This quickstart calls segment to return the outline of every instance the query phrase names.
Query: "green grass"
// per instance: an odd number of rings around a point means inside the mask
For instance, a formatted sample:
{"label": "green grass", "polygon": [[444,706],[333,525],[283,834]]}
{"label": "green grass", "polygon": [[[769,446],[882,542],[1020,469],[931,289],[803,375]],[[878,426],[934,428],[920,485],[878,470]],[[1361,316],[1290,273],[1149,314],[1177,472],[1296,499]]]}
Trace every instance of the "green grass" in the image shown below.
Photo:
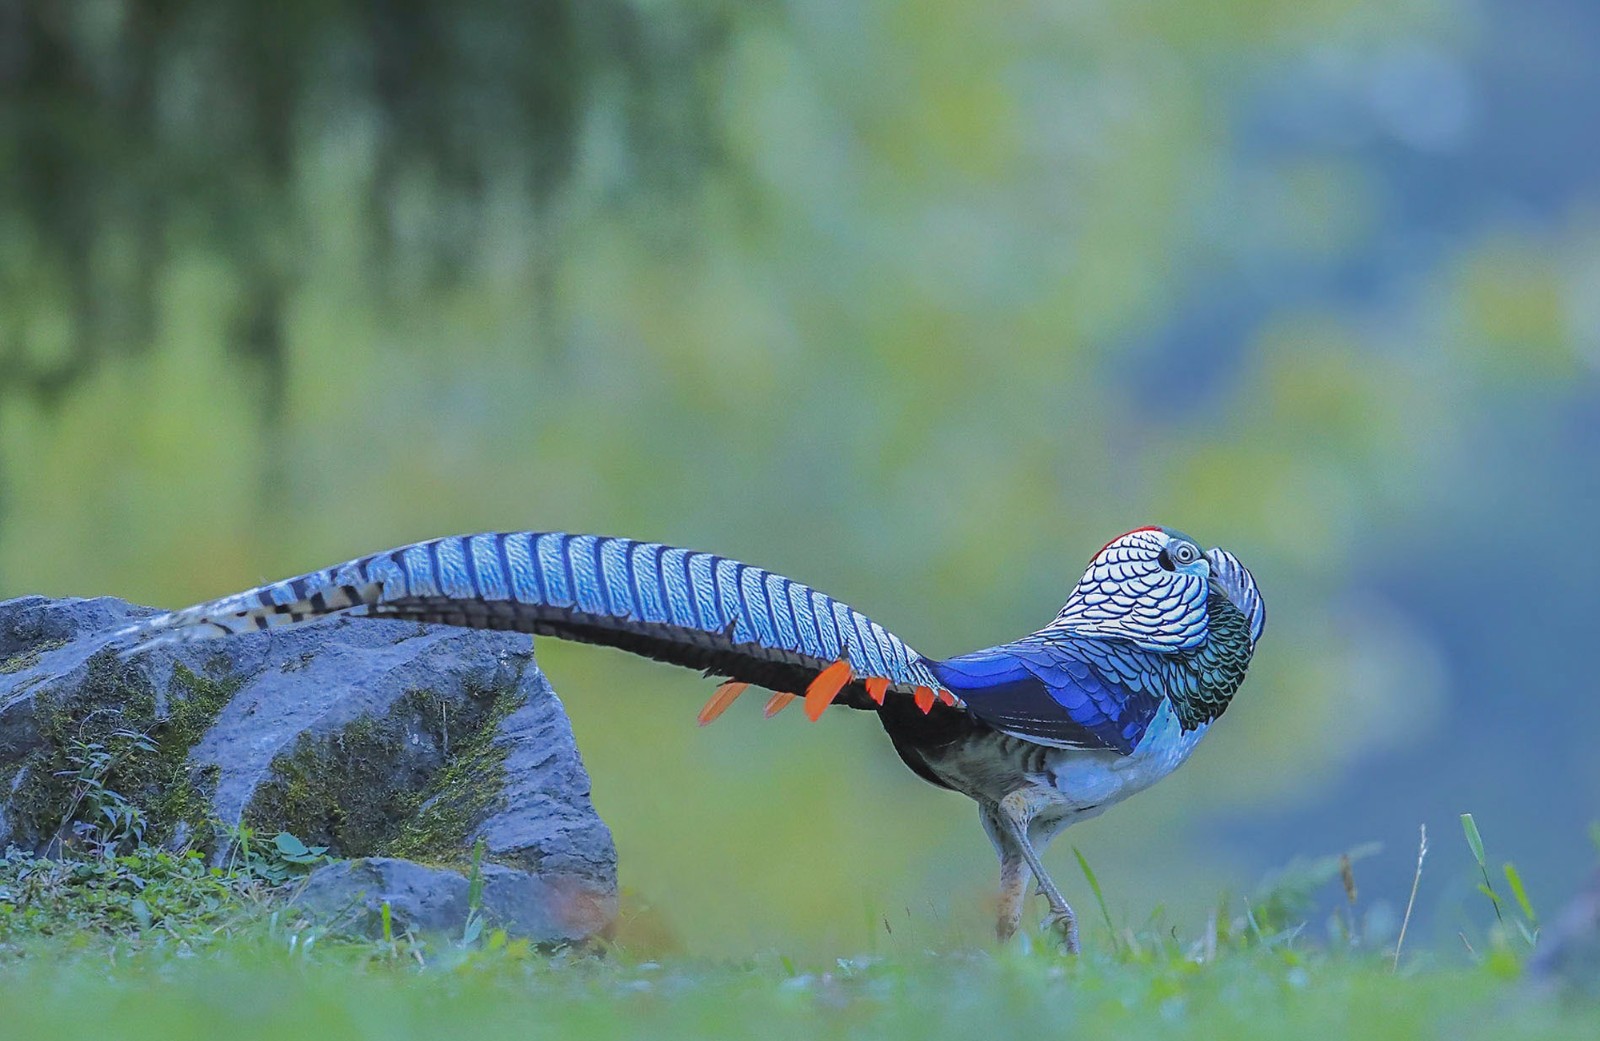
{"label": "green grass", "polygon": [[[1070,959],[1036,936],[1003,948],[930,943],[911,923],[878,934],[875,951],[822,960],[771,952],[736,960],[641,955],[642,944],[544,951],[485,927],[475,912],[454,936],[419,938],[386,927],[376,939],[339,934],[305,918],[291,898],[304,872],[324,858],[288,834],[269,841],[238,831],[224,866],[138,844],[120,853],[113,821],[84,844],[101,854],[57,862],[12,850],[0,859],[0,1038],[109,1037],[166,1041],[336,1041],[343,1038],[819,1038],[1189,1038],[1450,1039],[1589,1038],[1600,1036],[1600,1005],[1545,994],[1522,979],[1524,961],[1538,943],[1536,919],[1521,893],[1515,899],[1526,920],[1515,924],[1492,885],[1482,838],[1469,816],[1462,825],[1485,882],[1484,924],[1473,945],[1440,953],[1408,946],[1395,967],[1393,939],[1364,932],[1353,868],[1365,850],[1295,862],[1248,900],[1223,901],[1198,934],[1183,935],[1158,911],[1139,927],[1119,924],[1106,906],[1088,858],[1076,857],[1096,900],[1100,922],[1085,921],[1086,954]],[[1342,904],[1321,930],[1304,928],[1314,894],[1342,893]]]}
{"label": "green grass", "polygon": [[13,854],[0,875],[0,1038],[113,1037],[128,1039],[262,1041],[357,1038],[812,1038],[1059,1037],[1282,1039],[1551,1038],[1600,1036],[1600,1007],[1543,996],[1520,978],[1528,946],[1519,932],[1491,925],[1479,939],[1477,959],[1408,948],[1397,972],[1391,968],[1391,945],[1330,929],[1328,944],[1313,944],[1292,916],[1305,890],[1349,862],[1345,857],[1304,862],[1285,872],[1274,889],[1217,915],[1198,936],[1181,937],[1157,916],[1143,928],[1086,927],[1086,954],[1074,960],[1036,938],[1004,948],[923,949],[902,930],[885,936],[875,954],[825,960],[795,960],[776,952],[721,962],[676,955],[647,961],[623,946],[544,951],[465,921],[461,935],[422,939],[393,933],[370,940],[333,933],[303,919],[289,901],[296,880],[277,859],[255,854],[224,871],[198,861],[140,849],[130,854],[64,865]]}
{"label": "green grass", "polygon": [[1024,952],[950,951],[800,966],[773,955],[736,963],[683,960],[638,963],[624,953],[544,955],[495,937],[469,950],[445,944],[424,950],[405,940],[375,946],[316,941],[278,926],[260,926],[201,953],[184,954],[174,948],[114,952],[108,949],[36,948],[5,966],[0,1015],[7,1037],[83,1037],[213,1041],[224,1028],[230,1041],[352,1038],[861,1037],[1361,1038],[1594,1038],[1600,1028],[1597,1011],[1538,997],[1519,984],[1509,964],[1391,973],[1379,955],[1336,956],[1276,948],[1225,952],[1208,964],[1152,952],[1131,960],[1115,958],[1101,942],[1080,960]]}

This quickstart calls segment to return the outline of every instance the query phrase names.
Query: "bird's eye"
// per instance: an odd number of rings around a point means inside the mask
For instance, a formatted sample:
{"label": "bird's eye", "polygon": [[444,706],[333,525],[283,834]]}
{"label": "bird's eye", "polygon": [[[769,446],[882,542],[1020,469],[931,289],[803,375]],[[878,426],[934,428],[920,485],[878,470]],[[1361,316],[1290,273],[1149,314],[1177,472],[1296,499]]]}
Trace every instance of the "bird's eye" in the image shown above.
{"label": "bird's eye", "polygon": [[1198,558],[1198,550],[1189,543],[1178,543],[1170,549],[1170,554],[1175,563],[1182,566],[1194,563]]}

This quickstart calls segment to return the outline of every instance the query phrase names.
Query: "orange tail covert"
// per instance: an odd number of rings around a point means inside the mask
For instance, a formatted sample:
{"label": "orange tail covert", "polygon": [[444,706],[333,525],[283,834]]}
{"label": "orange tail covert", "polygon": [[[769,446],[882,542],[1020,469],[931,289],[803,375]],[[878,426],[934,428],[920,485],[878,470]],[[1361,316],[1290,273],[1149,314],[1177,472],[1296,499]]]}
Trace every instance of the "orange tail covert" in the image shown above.
{"label": "orange tail covert", "polygon": [[717,719],[748,687],[748,682],[728,681],[719,686],[698,714],[697,719],[698,726],[705,726]]}
{"label": "orange tail covert", "polygon": [[869,677],[863,683],[870,698],[879,705],[884,704],[886,694],[889,683],[888,678],[878,677]]}
{"label": "orange tail covert", "polygon": [[808,687],[805,697],[805,712],[810,720],[816,721],[837,696],[840,691],[854,676],[850,663],[842,658],[823,669]]}

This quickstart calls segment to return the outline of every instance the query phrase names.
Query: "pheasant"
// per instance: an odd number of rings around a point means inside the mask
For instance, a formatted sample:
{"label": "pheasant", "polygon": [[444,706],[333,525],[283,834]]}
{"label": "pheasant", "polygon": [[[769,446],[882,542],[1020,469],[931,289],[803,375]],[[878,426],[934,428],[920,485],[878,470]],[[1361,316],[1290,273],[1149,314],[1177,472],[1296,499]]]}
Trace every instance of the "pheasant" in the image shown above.
{"label": "pheasant", "polygon": [[1194,540],[1173,529],[1143,526],[1113,539],[1097,552],[1053,622],[1016,641],[941,660],[926,657],[871,619],[836,599],[780,575],[717,555],[616,537],[525,532],[446,537],[416,543],[144,620],[119,634],[125,639],[189,639],[266,629],[341,614],[524,632],[612,646],[726,679],[698,715],[702,726],[714,720],[750,685],[773,691],[765,711],[770,717],[798,699],[814,721],[832,704],[876,713],[900,759],[924,780],[973,798],[1001,866],[997,936],[1007,940],[1017,929],[1031,876],[1051,908],[1044,927],[1058,931],[1068,951],[1079,950],[1077,918],[1041,862],[1040,853],[1066,826],[1095,815],[1166,776],[1185,761],[1240,686],[1265,622],[1264,604],[1249,571],[1225,549],[1202,551]]}

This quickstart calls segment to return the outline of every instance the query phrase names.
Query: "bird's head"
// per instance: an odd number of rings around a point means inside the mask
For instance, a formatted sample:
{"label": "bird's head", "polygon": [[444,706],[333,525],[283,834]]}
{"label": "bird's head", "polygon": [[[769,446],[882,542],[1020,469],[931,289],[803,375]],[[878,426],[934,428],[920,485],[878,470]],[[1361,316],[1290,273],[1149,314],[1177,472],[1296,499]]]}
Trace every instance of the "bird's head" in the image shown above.
{"label": "bird's head", "polygon": [[1215,586],[1248,620],[1251,644],[1259,639],[1265,620],[1264,606],[1249,571],[1233,555],[1218,547],[1203,552],[1196,541],[1179,531],[1152,526],[1134,529],[1108,542],[1092,559],[1052,626],[1081,634],[1124,639],[1150,651],[1165,652],[1192,650],[1208,637],[1208,597]]}

